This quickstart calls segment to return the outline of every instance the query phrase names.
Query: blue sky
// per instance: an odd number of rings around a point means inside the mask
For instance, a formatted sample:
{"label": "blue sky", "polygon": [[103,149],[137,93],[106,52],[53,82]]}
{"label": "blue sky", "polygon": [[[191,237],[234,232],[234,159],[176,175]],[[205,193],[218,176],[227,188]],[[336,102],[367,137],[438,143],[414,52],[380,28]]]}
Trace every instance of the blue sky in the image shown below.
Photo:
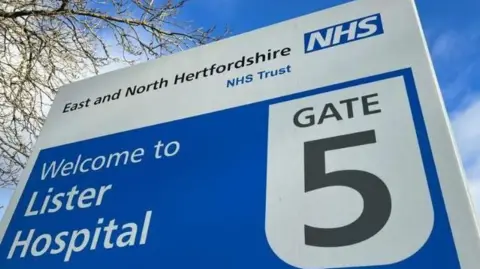
{"label": "blue sky", "polygon": [[[469,181],[470,189],[478,208],[480,208],[480,82],[480,19],[480,0],[458,0],[454,1],[440,0],[418,0],[417,4],[420,16],[442,91],[465,167]],[[343,0],[305,0],[301,1],[273,0],[191,0],[179,16],[193,22],[199,26],[228,25],[234,34],[238,34],[312,12],[348,2]],[[0,204],[6,204],[11,190],[0,190]]]}

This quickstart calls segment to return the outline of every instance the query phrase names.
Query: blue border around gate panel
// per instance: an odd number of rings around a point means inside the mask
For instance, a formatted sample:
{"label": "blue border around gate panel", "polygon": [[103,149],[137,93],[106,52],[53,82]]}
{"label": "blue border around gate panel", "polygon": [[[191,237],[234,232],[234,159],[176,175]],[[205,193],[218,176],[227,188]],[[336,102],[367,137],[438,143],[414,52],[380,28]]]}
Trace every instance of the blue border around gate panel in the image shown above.
{"label": "blue border around gate panel", "polygon": [[[319,94],[348,88],[394,78],[403,78],[407,92],[412,117],[416,131],[417,142],[419,146],[424,167],[433,207],[434,221],[433,228],[427,241],[419,250],[408,258],[395,264],[379,266],[369,266],[361,268],[438,268],[439,264],[451,269],[459,269],[460,265],[450,225],[433,155],[421,106],[413,73],[411,68],[406,68],[361,78],[293,94],[272,99],[265,101],[271,105]],[[443,263],[438,261],[443,259]]]}

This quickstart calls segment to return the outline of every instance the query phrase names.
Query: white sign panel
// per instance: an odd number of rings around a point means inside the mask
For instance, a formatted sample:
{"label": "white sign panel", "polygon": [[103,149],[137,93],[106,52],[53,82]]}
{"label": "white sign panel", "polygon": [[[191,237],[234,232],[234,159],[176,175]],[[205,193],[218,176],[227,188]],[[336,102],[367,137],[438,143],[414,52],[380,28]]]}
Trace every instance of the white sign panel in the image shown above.
{"label": "white sign panel", "polygon": [[0,268],[18,269],[31,268],[180,268],[242,269],[247,268],[390,268],[395,269],[428,268],[477,269],[480,262],[480,241],[468,192],[415,6],[411,0],[360,0],[351,3],[311,14],[211,44],[65,86],[60,90],[0,228]]}

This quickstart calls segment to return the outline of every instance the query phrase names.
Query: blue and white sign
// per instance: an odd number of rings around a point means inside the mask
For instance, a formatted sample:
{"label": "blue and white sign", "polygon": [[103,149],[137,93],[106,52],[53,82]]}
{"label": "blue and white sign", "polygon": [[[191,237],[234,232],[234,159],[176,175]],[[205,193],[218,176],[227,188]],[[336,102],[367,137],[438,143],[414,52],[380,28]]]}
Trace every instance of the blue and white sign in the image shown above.
{"label": "blue and white sign", "polygon": [[402,269],[423,268],[477,269],[480,262],[480,241],[463,175],[414,5],[406,0],[363,0],[285,22],[206,46],[69,85],[60,90],[19,187],[0,227],[0,269],[38,268],[71,269],[96,268],[200,268],[223,269],[265,268],[278,269],[301,268],[383,268]]}

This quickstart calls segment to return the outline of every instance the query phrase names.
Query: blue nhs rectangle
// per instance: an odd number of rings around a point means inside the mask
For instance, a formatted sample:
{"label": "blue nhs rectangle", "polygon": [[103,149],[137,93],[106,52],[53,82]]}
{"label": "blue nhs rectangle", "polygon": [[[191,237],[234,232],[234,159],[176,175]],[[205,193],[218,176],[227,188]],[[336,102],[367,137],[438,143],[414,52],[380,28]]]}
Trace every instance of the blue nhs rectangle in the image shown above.
{"label": "blue nhs rectangle", "polygon": [[339,24],[320,29],[310,32],[304,34],[304,45],[305,53],[308,53],[355,41],[362,39],[379,35],[384,33],[381,17],[380,13],[357,19]]}

